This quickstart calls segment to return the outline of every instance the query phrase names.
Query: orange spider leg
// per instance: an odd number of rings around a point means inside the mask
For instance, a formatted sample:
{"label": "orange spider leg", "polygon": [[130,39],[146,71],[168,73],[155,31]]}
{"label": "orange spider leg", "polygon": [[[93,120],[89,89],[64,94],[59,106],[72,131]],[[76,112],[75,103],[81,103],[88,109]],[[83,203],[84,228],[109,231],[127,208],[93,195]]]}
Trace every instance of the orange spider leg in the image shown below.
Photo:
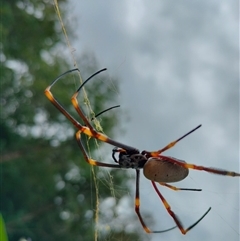
{"label": "orange spider leg", "polygon": [[190,134],[195,131],[203,125],[198,125],[198,126],[187,133],[181,137],[165,146],[165,147],[157,151],[149,152],[145,151],[143,152],[151,154],[150,153],[152,154],[150,156],[154,157],[158,157],[159,155],[160,154],[165,151],[173,147],[174,146],[181,140]]}
{"label": "orange spider leg", "polygon": [[51,89],[54,84],[63,76],[68,73],[75,71],[78,71],[78,69],[74,69],[70,70],[61,75],[52,82],[52,84],[47,87],[44,92],[46,96],[53,105],[69,120],[70,120],[73,125],[78,129],[82,129],[82,125],[64,109],[64,107],[56,100],[51,92]]}
{"label": "orange spider leg", "polygon": [[111,164],[100,162],[97,161],[89,157],[87,153],[81,140],[81,132],[82,132],[80,129],[78,132],[77,130],[75,137],[76,135],[76,138],[78,145],[80,148],[83,154],[85,161],[91,165],[96,166],[108,167],[115,168],[122,168],[117,164]]}
{"label": "orange spider leg", "polygon": [[181,222],[174,212],[171,209],[171,207],[163,196],[158,189],[154,181],[151,181],[154,188],[161,200],[167,211],[171,216],[174,220],[178,227],[182,233],[183,234],[185,234],[198,224],[207,214],[211,209],[211,207],[206,211],[202,217],[193,224],[186,229],[185,230]]}
{"label": "orange spider leg", "polygon": [[165,156],[161,156],[165,158],[170,162],[175,163],[183,167],[190,169],[194,169],[196,170],[209,172],[215,174],[229,176],[235,177],[236,176],[240,176],[240,173],[232,172],[233,171],[222,170],[220,169],[207,167],[195,165],[196,164],[190,164],[185,162],[179,161],[177,159]]}
{"label": "orange spider leg", "polygon": [[92,75],[86,80],[82,83],[82,84],[74,94],[71,99],[73,105],[75,109],[86,125],[88,127],[86,127],[81,131],[85,134],[91,137],[93,137],[101,141],[105,142],[114,146],[117,146],[127,150],[136,150],[136,148],[131,147],[118,142],[111,139],[105,135],[95,130],[94,128],[84,114],[78,103],[77,97],[80,91],[87,82],[96,75],[106,70],[106,68],[105,68],[98,71]]}
{"label": "orange spider leg", "polygon": [[135,211],[139,219],[142,226],[146,233],[160,233],[168,231],[173,229],[177,227],[176,226],[169,229],[164,230],[160,231],[153,231],[148,228],[143,220],[143,219],[140,212],[140,197],[139,184],[140,174],[140,170],[138,169],[136,169],[136,186],[135,203]]}
{"label": "orange spider leg", "polygon": [[97,132],[94,128],[90,123],[84,114],[80,107],[78,103],[77,97],[79,93],[79,92],[88,81],[96,75],[106,70],[106,68],[102,69],[98,71],[92,75],[86,80],[82,83],[82,84],[77,90],[74,94],[71,99],[73,105],[75,109],[86,125],[91,131],[92,132],[94,137],[97,136]]}
{"label": "orange spider leg", "polygon": [[111,139],[105,135],[96,131],[86,118],[78,105],[78,103],[76,99],[78,92],[85,83],[91,78],[95,75],[103,70],[99,71],[93,75],[84,82],[73,96],[72,98],[74,106],[80,116],[83,119],[84,123],[88,126],[84,126],[77,121],[71,114],[67,112],[57,99],[52,95],[51,89],[56,82],[63,76],[68,73],[75,71],[80,71],[77,69],[73,69],[64,73],[55,79],[45,90],[45,94],[46,96],[53,105],[78,129],[78,132],[76,133],[76,137],[78,144],[84,155],[85,160],[90,164],[93,165],[109,167],[116,168],[122,168],[118,165],[114,164],[110,164],[98,162],[90,158],[89,158],[81,141],[81,134],[82,132],[88,136],[93,137],[101,141],[106,142],[112,145],[121,147],[122,148],[129,150],[136,150],[135,148],[119,143]]}

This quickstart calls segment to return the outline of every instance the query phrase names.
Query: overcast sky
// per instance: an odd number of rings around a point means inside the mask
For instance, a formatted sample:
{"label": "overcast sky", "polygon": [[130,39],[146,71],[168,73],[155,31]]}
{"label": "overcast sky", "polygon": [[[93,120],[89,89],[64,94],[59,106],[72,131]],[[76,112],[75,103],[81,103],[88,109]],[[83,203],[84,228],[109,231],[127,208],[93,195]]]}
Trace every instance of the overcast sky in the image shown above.
{"label": "overcast sky", "polygon": [[[88,50],[94,54],[102,67],[107,67],[110,75],[118,77],[120,89],[117,98],[122,110],[130,119],[125,118],[125,122],[121,124],[125,131],[115,135],[118,140],[143,150],[157,150],[184,134],[199,124],[203,125],[200,129],[182,141],[176,147],[164,153],[192,163],[239,172],[239,16],[238,0],[181,0],[177,1],[167,0],[149,1],[145,0],[99,1],[80,1],[72,0],[69,10],[69,19],[77,37],[73,45],[78,55]],[[224,177],[192,170],[186,180],[175,184],[179,187],[202,188],[203,192],[175,192],[160,186],[160,190],[186,227],[192,224],[211,206],[212,210],[198,225],[185,236],[177,229],[163,234],[155,234],[150,236],[152,241],[162,240],[209,241],[239,241],[239,178]],[[168,215],[159,199],[152,189],[150,183],[142,175],[141,190],[142,210],[149,211],[154,217],[155,225],[149,227],[154,230],[164,229],[174,226],[172,218]],[[143,232],[139,223],[139,232]],[[81,61],[78,65],[81,71]],[[134,207],[130,210],[134,213]]]}

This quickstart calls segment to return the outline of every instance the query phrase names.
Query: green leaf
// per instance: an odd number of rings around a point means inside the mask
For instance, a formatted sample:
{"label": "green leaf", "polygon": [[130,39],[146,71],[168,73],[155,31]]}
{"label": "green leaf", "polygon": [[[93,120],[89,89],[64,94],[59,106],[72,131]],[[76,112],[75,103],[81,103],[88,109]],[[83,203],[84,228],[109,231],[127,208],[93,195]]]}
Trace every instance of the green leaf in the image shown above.
{"label": "green leaf", "polygon": [[5,226],[4,220],[1,214],[0,215],[0,240],[3,241],[8,241],[8,239]]}

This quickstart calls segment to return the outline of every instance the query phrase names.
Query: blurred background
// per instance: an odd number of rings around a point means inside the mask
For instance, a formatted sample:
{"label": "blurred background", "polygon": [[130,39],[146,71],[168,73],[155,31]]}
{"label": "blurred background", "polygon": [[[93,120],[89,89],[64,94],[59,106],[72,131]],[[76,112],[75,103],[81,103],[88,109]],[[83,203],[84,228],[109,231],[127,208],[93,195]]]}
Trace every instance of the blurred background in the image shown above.
{"label": "blurred background", "polygon": [[[96,114],[109,107],[120,104],[120,108],[104,113],[99,119],[104,132],[116,140],[143,150],[158,150],[200,124],[204,125],[165,154],[196,164],[239,172],[239,10],[238,1],[231,0],[209,1],[144,1],[69,1],[7,1],[2,2],[1,67],[1,210],[9,240],[160,240],[239,240],[240,232],[239,195],[239,179],[192,170],[185,180],[174,185],[187,188],[202,188],[203,192],[176,192],[162,187],[158,187],[186,228],[191,225],[211,206],[211,211],[200,223],[185,236],[177,229],[165,233],[148,235],[143,231],[134,210],[135,170],[114,170],[103,168],[92,168],[83,159],[74,137],[75,129],[44,96],[44,89],[59,75],[72,68],[79,67],[83,80],[101,68],[107,67],[108,71],[101,74],[88,83],[86,90],[93,110]],[[147,225],[153,230],[164,230],[175,225],[148,181],[141,175],[141,209]],[[73,110],[70,99],[80,82],[78,74],[68,74],[52,88],[54,95],[73,116],[79,119]],[[97,159],[106,162],[111,162],[111,146],[84,138],[89,152]],[[85,107],[84,96],[80,94],[79,103]],[[63,32],[61,23],[66,28],[67,36]],[[59,6],[62,23],[57,12]],[[85,112],[91,114],[86,106]],[[65,39],[69,38],[70,46]]]}

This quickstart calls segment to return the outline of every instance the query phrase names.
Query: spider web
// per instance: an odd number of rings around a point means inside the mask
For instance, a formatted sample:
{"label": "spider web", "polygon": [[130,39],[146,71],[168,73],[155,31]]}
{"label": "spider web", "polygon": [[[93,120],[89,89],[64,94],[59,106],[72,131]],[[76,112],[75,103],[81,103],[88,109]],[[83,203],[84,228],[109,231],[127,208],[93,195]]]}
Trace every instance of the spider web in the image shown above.
{"label": "spider web", "polygon": [[[94,211],[94,221],[95,225],[94,232],[94,240],[97,241],[99,237],[99,226],[100,204],[99,181],[98,179],[97,181],[97,174],[95,169],[93,165],[89,165],[92,175],[94,188],[95,190],[96,201]],[[62,18],[61,13],[58,2],[57,0],[53,0],[56,13],[62,29],[67,47],[73,63],[75,67],[79,69],[78,66],[76,59],[74,55],[74,49],[71,44]],[[107,187],[110,191],[111,195],[115,200],[117,195],[114,185],[113,178],[109,171],[105,170],[107,177],[105,177],[105,180],[103,185],[107,185]],[[95,114],[91,106],[91,104],[86,91],[84,88],[81,90],[83,94],[83,99],[86,109],[87,113],[84,113],[89,117],[87,118],[91,119],[91,117],[95,116]],[[95,118],[94,117],[93,122],[94,126],[97,131],[103,132],[103,129],[99,121]],[[89,143],[90,138],[88,138],[87,141],[86,147],[88,151],[88,154],[91,156],[90,144]],[[81,85],[83,83],[83,79],[82,78],[80,70],[77,74],[78,74],[78,78]],[[97,139],[93,139],[94,142],[97,150],[100,148]],[[104,228],[106,229],[110,227],[109,226]]]}

